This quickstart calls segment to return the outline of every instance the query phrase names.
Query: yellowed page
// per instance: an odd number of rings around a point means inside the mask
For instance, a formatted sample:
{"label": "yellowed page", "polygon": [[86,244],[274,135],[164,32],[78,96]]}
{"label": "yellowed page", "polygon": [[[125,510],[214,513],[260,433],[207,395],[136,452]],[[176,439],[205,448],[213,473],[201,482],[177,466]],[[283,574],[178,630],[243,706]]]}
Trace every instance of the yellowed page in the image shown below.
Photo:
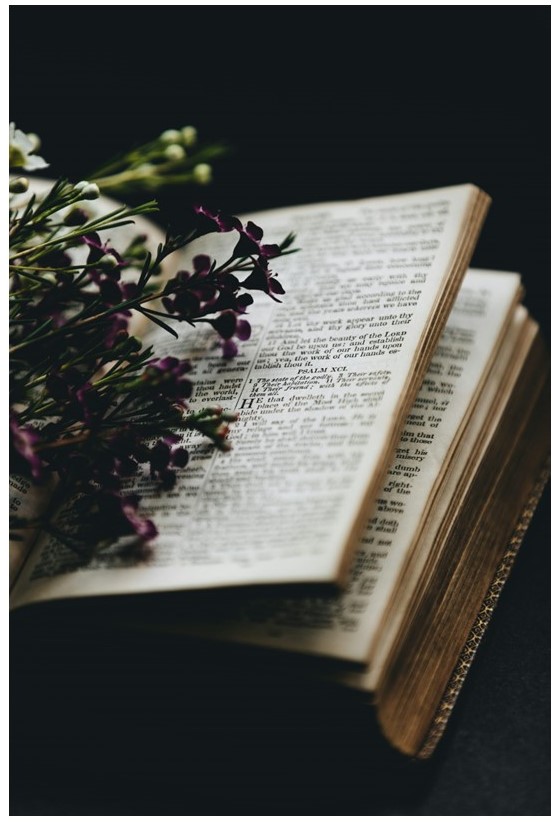
{"label": "yellowed page", "polygon": [[[291,230],[297,231],[301,253],[276,261],[287,292],[283,307],[265,298],[249,318],[255,331],[235,362],[224,363],[205,328],[177,343],[156,337],[159,353],[190,354],[198,361],[198,404],[217,401],[242,413],[232,435],[234,450],[230,455],[214,454],[201,443],[191,445],[192,459],[172,494],[158,494],[145,480],[139,484],[146,511],[154,516],[160,530],[152,562],[135,567],[119,567],[116,557],[101,558],[84,568],[52,541],[42,544],[15,596],[16,603],[44,598],[107,593],[180,589],[265,582],[328,581],[336,579],[352,529],[365,500],[367,489],[389,452],[401,405],[417,364],[413,357],[442,299],[473,216],[477,191],[470,185],[358,202],[300,207],[257,215],[269,241],[278,240]],[[228,237],[214,238],[224,244]]]}
{"label": "yellowed page", "polygon": [[377,686],[384,669],[387,657],[401,629],[401,623],[412,608],[417,586],[415,580],[420,578],[423,573],[427,579],[440,555],[440,547],[456,519],[455,515],[465,497],[491,438],[496,430],[514,385],[520,374],[538,331],[536,323],[529,318],[525,308],[518,307],[509,334],[495,363],[480,400],[465,431],[457,453],[425,525],[424,533],[420,535],[417,550],[398,578],[394,607],[384,614],[381,627],[375,636],[369,652],[371,666],[357,684],[367,690],[374,690]]}

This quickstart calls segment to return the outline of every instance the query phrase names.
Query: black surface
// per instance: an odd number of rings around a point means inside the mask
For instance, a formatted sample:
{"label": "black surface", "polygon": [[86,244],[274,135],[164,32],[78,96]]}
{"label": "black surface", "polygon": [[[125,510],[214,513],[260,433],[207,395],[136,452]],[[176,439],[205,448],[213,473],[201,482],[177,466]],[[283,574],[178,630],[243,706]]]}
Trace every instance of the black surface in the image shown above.
{"label": "black surface", "polygon": [[[105,7],[11,8],[13,62],[10,116],[21,129],[40,133],[51,173],[77,178],[121,149],[190,122],[207,138],[225,138],[235,150],[218,168],[207,201],[236,213],[287,204],[368,196],[474,181],[492,195],[494,201],[473,261],[476,266],[521,271],[527,289],[526,303],[550,337],[549,188],[550,171],[549,8],[502,7],[500,15],[491,7],[308,7],[300,25],[296,8],[124,7],[115,23]],[[283,722],[276,750],[256,752],[254,732],[244,729],[215,738],[196,733],[189,705],[173,721],[168,710],[179,704],[174,683],[185,683],[186,669],[166,659],[164,648],[126,648],[77,633],[70,623],[31,638],[15,627],[12,664],[12,814],[347,814],[549,814],[549,504],[542,502],[443,740],[431,762],[415,766],[379,749],[364,749],[360,730],[339,728],[338,716],[328,716],[305,750],[299,730]],[[190,203],[207,192],[189,190],[160,198],[164,213],[177,227]],[[241,768],[241,756],[248,760],[254,776]]]}

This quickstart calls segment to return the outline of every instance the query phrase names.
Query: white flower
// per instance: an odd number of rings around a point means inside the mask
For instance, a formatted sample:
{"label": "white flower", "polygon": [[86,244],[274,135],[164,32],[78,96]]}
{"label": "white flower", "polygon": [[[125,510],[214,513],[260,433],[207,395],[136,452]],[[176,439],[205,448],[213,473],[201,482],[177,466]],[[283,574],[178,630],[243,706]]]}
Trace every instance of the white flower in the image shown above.
{"label": "white flower", "polygon": [[31,171],[45,168],[49,165],[42,157],[31,154],[39,144],[35,135],[32,135],[32,139],[22,131],[16,128],[14,123],[10,123],[9,130],[9,162],[10,168],[22,168],[27,171]]}

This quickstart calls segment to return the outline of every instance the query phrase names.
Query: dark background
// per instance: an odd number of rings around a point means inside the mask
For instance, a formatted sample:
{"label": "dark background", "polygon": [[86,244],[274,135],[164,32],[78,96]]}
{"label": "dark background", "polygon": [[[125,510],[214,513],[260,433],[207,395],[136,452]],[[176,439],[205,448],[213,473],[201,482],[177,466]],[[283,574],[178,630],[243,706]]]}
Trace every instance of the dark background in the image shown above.
{"label": "dark background", "polygon": [[[159,197],[164,217],[177,227],[198,197],[233,213],[299,203],[370,196],[472,182],[490,193],[494,201],[474,257],[474,266],[521,271],[526,288],[526,303],[549,339],[550,298],[549,215],[550,145],[550,10],[546,7],[308,7],[300,14],[299,7],[121,7],[115,20],[108,7],[11,7],[11,117],[21,129],[40,133],[49,174],[77,179],[121,150],[154,137],[164,129],[193,123],[205,140],[226,140],[234,152],[217,164],[211,189],[189,189]],[[268,772],[252,780],[229,765],[226,781],[216,738],[206,767],[186,748],[186,736],[158,735],[154,752],[151,737],[136,737],[132,758],[123,748],[116,768],[113,752],[140,694],[139,724],[155,726],[157,703],[120,663],[114,681],[113,656],[103,655],[97,641],[93,655],[65,622],[55,632],[20,638],[16,625],[12,663],[13,755],[12,814],[223,814],[270,813],[549,814],[549,507],[544,500],[539,509],[443,741],[432,761],[423,767],[389,761],[384,754],[360,747],[356,764],[328,749],[334,779],[319,781],[313,764],[305,761],[306,779],[296,779],[284,761],[299,742],[292,729]],[[114,682],[134,690],[111,714],[104,701]],[[39,703],[19,734],[19,718],[34,693]],[[91,733],[91,714],[97,717],[102,732]],[[163,689],[165,670],[153,685],[157,695]]]}

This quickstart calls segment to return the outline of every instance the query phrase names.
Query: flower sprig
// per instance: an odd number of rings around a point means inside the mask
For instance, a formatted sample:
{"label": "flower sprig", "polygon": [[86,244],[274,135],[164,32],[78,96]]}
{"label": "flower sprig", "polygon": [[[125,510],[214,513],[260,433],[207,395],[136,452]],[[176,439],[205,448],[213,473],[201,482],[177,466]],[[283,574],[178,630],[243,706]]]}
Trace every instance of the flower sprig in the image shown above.
{"label": "flower sprig", "polygon": [[193,183],[205,185],[212,180],[212,161],[228,153],[228,147],[217,143],[205,145],[200,144],[196,127],[186,126],[179,129],[167,129],[153,140],[136,147],[90,174],[90,180],[97,183],[104,193],[124,194],[133,191],[157,191],[163,187]]}
{"label": "flower sprig", "polygon": [[[10,210],[10,440],[12,469],[39,482],[53,474],[75,495],[79,526],[69,534],[60,533],[59,524],[44,523],[59,539],[88,552],[121,536],[133,536],[143,544],[158,533],[153,522],[140,514],[138,496],[127,491],[128,478],[145,469],[161,489],[170,489],[176,481],[177,470],[185,467],[190,455],[181,443],[185,431],[197,431],[221,450],[228,450],[229,426],[238,416],[217,406],[191,412],[188,403],[193,391],[190,361],[174,356],[159,357],[132,332],[131,320],[136,315],[178,337],[177,325],[209,324],[225,358],[235,357],[240,342],[248,339],[252,330],[246,316],[257,292],[263,292],[277,302],[285,292],[276,273],[271,270],[273,260],[292,251],[293,235],[278,244],[263,244],[263,232],[257,225],[199,206],[194,209],[187,233],[167,236],[154,253],[147,250],[146,237],[138,235],[122,249],[115,244],[117,229],[156,209],[154,200],[133,208],[123,206],[98,217],[89,210],[87,201],[99,198],[97,183],[57,181],[40,201],[34,196]],[[236,236],[229,257],[221,263],[202,253],[192,258],[192,271],[180,270],[170,280],[160,276],[166,259],[208,233],[222,233]]]}

